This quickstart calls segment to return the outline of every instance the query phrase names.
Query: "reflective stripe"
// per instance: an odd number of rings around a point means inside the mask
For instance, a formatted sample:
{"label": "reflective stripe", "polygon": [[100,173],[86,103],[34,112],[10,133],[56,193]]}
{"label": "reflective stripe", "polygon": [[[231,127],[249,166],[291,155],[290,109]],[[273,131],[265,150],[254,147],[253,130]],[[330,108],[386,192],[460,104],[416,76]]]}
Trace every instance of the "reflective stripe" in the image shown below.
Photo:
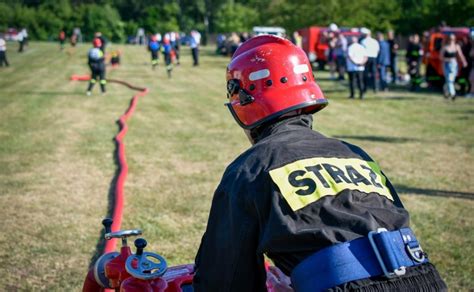
{"label": "reflective stripe", "polygon": [[107,81],[103,79],[104,80],[100,80],[100,84],[106,84],[107,82]]}
{"label": "reflective stripe", "polygon": [[91,79],[90,82],[91,83],[96,83],[96,80],[95,79]]}
{"label": "reflective stripe", "polygon": [[261,69],[263,70],[255,71],[249,74],[249,79],[250,81],[254,81],[262,79],[267,77],[270,76],[270,71],[267,69]]}

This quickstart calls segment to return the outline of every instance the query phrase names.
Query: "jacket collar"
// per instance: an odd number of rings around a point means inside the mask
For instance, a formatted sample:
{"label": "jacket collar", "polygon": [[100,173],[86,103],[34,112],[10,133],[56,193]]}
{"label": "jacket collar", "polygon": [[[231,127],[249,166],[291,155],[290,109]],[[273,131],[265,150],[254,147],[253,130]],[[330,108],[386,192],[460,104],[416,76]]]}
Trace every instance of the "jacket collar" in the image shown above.
{"label": "jacket collar", "polygon": [[300,115],[294,116],[279,120],[276,122],[262,126],[254,130],[252,130],[251,134],[254,139],[256,144],[263,139],[271,135],[282,132],[294,130],[303,127],[312,129],[313,118],[311,114],[304,114]]}

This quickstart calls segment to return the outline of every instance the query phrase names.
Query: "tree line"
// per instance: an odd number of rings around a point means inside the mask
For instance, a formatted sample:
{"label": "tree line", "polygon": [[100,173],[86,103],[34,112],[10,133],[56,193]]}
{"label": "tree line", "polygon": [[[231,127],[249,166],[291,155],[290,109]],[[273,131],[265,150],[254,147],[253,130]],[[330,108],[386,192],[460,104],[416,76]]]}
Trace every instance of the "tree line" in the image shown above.
{"label": "tree line", "polygon": [[365,26],[374,30],[384,30],[393,29],[398,33],[404,35],[429,29],[445,22],[451,26],[474,26],[474,0],[320,0],[195,0],[80,0],[0,0],[0,32],[12,27],[16,28],[27,27],[31,39],[50,40],[56,38],[60,30],[65,30],[69,35],[74,27],[80,27],[84,36],[92,36],[95,31],[100,31],[108,38],[117,42],[125,41],[128,36],[135,35],[138,28],[142,27],[149,33],[156,32],[179,31],[188,32],[194,28],[204,33],[221,33],[250,31],[253,26],[282,26],[290,33],[297,29],[313,25],[326,26],[330,23],[336,23],[340,26],[355,27]]}

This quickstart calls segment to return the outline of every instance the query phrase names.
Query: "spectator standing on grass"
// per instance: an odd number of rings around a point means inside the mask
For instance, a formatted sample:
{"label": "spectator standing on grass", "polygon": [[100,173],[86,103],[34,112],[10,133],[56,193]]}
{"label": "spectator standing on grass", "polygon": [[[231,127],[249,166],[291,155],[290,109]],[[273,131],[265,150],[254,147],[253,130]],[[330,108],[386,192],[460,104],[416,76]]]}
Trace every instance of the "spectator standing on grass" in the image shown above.
{"label": "spectator standing on grass", "polygon": [[192,32],[191,30],[190,46],[192,54],[193,60],[193,66],[198,66],[199,64],[199,48],[201,40],[201,35],[198,31],[194,30]]}
{"label": "spectator standing on grass", "polygon": [[391,79],[392,84],[395,84],[398,78],[398,68],[397,64],[398,60],[397,55],[399,47],[399,45],[395,38],[394,31],[390,29],[387,33],[387,37],[390,49],[390,69],[392,76],[392,81]]}
{"label": "spectator standing on grass", "polygon": [[349,98],[354,98],[355,85],[359,91],[359,98],[363,100],[364,90],[364,76],[365,64],[367,61],[367,56],[366,49],[362,45],[358,43],[358,38],[355,36],[351,36],[351,43],[348,48],[347,53],[347,60],[346,58],[347,65],[347,69],[349,80],[350,94]]}
{"label": "spectator standing on grass", "polygon": [[377,91],[377,59],[379,52],[380,48],[379,43],[375,39],[371,37],[371,31],[366,28],[362,28],[361,31],[363,38],[361,41],[361,45],[365,47],[367,54],[368,59],[365,65],[364,78],[364,92],[366,92],[369,85],[371,85],[375,94]]}
{"label": "spectator standing on grass", "polygon": [[6,42],[2,35],[0,35],[0,67],[3,67],[5,63],[6,68],[7,67],[9,67],[9,65],[6,54],[7,47],[6,46]]}
{"label": "spectator standing on grass", "polygon": [[23,32],[23,30],[22,30],[17,34],[17,38],[16,36],[18,43],[19,41],[19,45],[18,52],[21,53],[24,51],[24,48],[26,40],[25,36]]}
{"label": "spectator standing on grass", "polygon": [[473,84],[470,82],[469,77],[472,67],[472,61],[470,53],[471,53],[472,47],[472,42],[467,38],[463,38],[460,44],[462,53],[466,61],[467,66],[461,68],[459,76],[458,82],[460,85],[460,93],[465,96],[466,96],[468,92]]}
{"label": "spectator standing on grass", "polygon": [[413,35],[409,36],[409,43],[407,47],[406,57],[411,84],[410,89],[412,91],[417,91],[422,81],[420,71],[420,67],[422,59],[423,54],[423,50],[420,43],[420,39],[418,33]]}
{"label": "spectator standing on grass", "polygon": [[334,31],[329,31],[328,34],[328,41],[327,60],[329,68],[330,75],[330,79],[335,80],[336,78],[335,76],[337,71],[336,64],[335,47],[336,49],[337,38]]}
{"label": "spectator standing on grass", "polygon": [[474,98],[474,28],[471,28],[471,40],[470,38],[471,44],[471,50],[469,54],[470,58],[471,66],[470,65],[471,69],[469,76],[470,88],[470,92],[465,96],[468,98]]}
{"label": "spectator standing on grass", "polygon": [[334,51],[335,59],[336,63],[336,67],[338,74],[338,79],[340,80],[344,80],[344,76],[346,67],[346,62],[347,44],[347,40],[344,35],[340,32],[338,32],[336,37],[336,41]]}
{"label": "spectator standing on grass", "polygon": [[377,34],[377,39],[379,43],[380,50],[377,59],[377,66],[379,75],[380,83],[379,81],[380,90],[384,91],[388,90],[387,83],[387,79],[386,68],[390,66],[390,47],[389,42],[385,41],[383,33],[379,32]]}
{"label": "spectator standing on grass", "polygon": [[83,42],[81,30],[79,27],[75,27],[73,30],[73,37],[75,34],[76,38],[76,42],[80,42],[81,43]]}
{"label": "spectator standing on grass", "polygon": [[440,58],[443,64],[444,74],[445,79],[444,94],[445,98],[451,98],[454,102],[456,95],[456,91],[454,85],[459,68],[458,57],[461,62],[461,66],[465,67],[468,65],[462,51],[460,46],[456,42],[456,36],[453,34],[449,34],[445,40],[445,42],[440,52]]}

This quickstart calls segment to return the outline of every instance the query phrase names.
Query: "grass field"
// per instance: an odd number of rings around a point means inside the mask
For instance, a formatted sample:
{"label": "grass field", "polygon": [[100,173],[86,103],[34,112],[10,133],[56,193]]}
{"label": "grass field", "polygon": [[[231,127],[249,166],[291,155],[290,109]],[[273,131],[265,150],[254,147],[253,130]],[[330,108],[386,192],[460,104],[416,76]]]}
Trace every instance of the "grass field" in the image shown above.
{"label": "grass field", "polygon": [[[107,213],[110,186],[116,170],[113,138],[117,130],[115,121],[128,105],[133,92],[121,85],[109,84],[107,95],[101,96],[97,87],[91,97],[85,95],[86,83],[68,81],[69,75],[88,73],[85,60],[87,46],[79,46],[75,52],[59,52],[57,44],[31,43],[29,49],[21,55],[13,51],[13,44],[7,53],[12,67],[0,69],[0,291],[80,291],[90,260],[94,255],[101,228],[100,221]],[[126,195],[123,228],[142,228],[150,246],[146,249],[162,253],[171,264],[192,262],[206,224],[212,195],[226,166],[249,145],[242,131],[235,123],[225,107],[225,67],[229,59],[213,56],[212,49],[203,49],[200,67],[192,68],[189,48],[183,48],[182,66],[175,68],[173,79],[168,80],[161,57],[159,70],[153,72],[148,64],[150,58],[143,47],[119,46],[123,53],[123,66],[107,74],[110,78],[126,80],[135,85],[149,87],[150,93],[140,100],[135,114],[129,123],[129,132],[125,140],[130,169],[125,191]],[[395,185],[412,216],[412,226],[452,291],[474,290],[474,100],[444,101],[440,94],[410,93],[400,89],[359,100],[347,100],[347,86],[327,80],[327,74],[317,72],[319,82],[330,101],[330,106],[315,117],[315,128],[325,134],[343,139],[361,146],[377,160]]]}

